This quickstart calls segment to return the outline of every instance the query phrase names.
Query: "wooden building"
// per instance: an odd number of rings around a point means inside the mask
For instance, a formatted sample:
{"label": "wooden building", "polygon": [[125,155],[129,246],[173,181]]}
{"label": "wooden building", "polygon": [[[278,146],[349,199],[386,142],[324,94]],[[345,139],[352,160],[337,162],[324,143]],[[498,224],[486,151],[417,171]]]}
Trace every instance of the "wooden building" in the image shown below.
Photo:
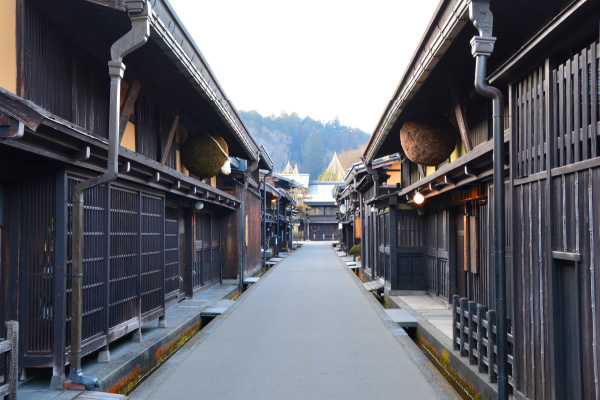
{"label": "wooden building", "polygon": [[333,194],[336,187],[340,182],[331,182],[311,181],[308,188],[309,192],[304,201],[305,204],[309,207],[308,212],[308,222],[307,226],[308,240],[317,241],[331,241],[338,240],[339,231],[336,213],[338,209]]}
{"label": "wooden building", "polygon": [[339,207],[338,219],[342,227],[340,239],[344,248],[348,250],[357,244],[361,244],[361,257],[363,272],[369,278],[381,277],[385,274],[384,269],[374,271],[376,249],[375,247],[376,241],[371,239],[376,235],[374,231],[376,223],[376,212],[375,205],[369,205],[365,202],[375,197],[375,189],[380,194],[388,194],[396,191],[400,186],[400,163],[399,153],[375,159],[371,164],[370,169],[377,172],[377,185],[363,162],[353,164],[345,178],[344,183],[336,186],[334,196]]}
{"label": "wooden building", "polygon": [[[600,94],[599,43],[600,3],[596,1],[568,1],[528,2],[509,0],[492,2],[494,47],[487,61],[487,72],[483,78],[502,93],[504,117],[505,224],[506,300],[512,335],[509,383],[515,398],[544,399],[587,399],[600,397],[598,344],[600,278],[594,269],[600,254],[599,208],[595,205],[600,194]],[[492,101],[478,94],[474,88],[475,65],[470,42],[478,33],[469,19],[469,0],[443,0],[438,7],[373,134],[363,157],[369,179],[349,182],[359,201],[362,230],[363,268],[385,278],[387,293],[428,293],[448,305],[454,293],[489,308],[495,308],[494,240],[495,218],[492,205],[496,191],[493,184]],[[410,160],[399,133],[407,122],[422,121],[429,123],[442,117],[450,121],[456,140],[456,148],[435,166],[420,165]],[[382,171],[375,168],[375,161],[393,151],[400,152],[400,181],[397,189],[382,189]],[[426,198],[421,206],[414,203],[417,192]]]}
{"label": "wooden building", "polygon": [[265,203],[263,213],[263,222],[264,226],[263,239],[263,249],[270,249],[273,255],[277,256],[282,249],[290,249],[292,246],[292,217],[294,210],[296,204],[292,196],[291,191],[294,186],[293,181],[278,174],[268,174],[264,173],[262,177],[265,188]]}
{"label": "wooden building", "polygon": [[[260,263],[260,202],[258,168],[273,169],[267,154],[256,145],[195,44],[167,1],[57,0],[7,0],[3,2],[0,30],[2,39],[0,73],[0,322],[18,319],[21,329],[19,356],[21,368],[53,367],[54,377],[61,383],[71,343],[71,315],[81,318],[81,344],[83,356],[99,349],[105,358],[109,356],[109,343],[131,332],[139,332],[140,325],[160,317],[180,300],[223,280],[239,280],[243,268],[252,273]],[[99,176],[110,170],[111,126],[118,128],[118,178],[84,191],[82,290],[82,314],[72,313],[73,188],[79,183]],[[187,172],[180,155],[185,139],[197,131],[220,136],[226,141],[233,165],[232,175],[202,179]],[[122,60],[126,67],[115,102],[110,86],[119,80],[108,68],[113,44],[131,29],[135,18],[148,26],[149,38]]]}

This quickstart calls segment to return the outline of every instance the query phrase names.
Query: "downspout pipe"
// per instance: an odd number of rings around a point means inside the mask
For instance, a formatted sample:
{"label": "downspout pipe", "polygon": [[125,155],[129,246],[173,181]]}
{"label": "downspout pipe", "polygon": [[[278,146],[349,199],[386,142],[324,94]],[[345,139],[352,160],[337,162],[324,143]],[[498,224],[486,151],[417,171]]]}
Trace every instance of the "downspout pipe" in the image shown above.
{"label": "downspout pipe", "polygon": [[267,266],[266,265],[266,254],[268,249],[267,230],[267,203],[266,198],[267,200],[267,193],[266,188],[267,178],[274,172],[270,169],[267,174],[263,178],[263,267]]}
{"label": "downspout pipe", "polygon": [[258,168],[258,164],[260,159],[260,154],[257,160],[252,163],[250,167],[246,168],[244,172],[244,182],[242,183],[243,189],[241,193],[241,203],[240,207],[241,213],[241,236],[242,240],[241,245],[241,261],[240,284],[240,289],[243,289],[243,285],[245,273],[246,265],[245,251],[246,243],[246,234],[245,207],[244,196],[245,192],[248,188],[249,184],[249,175],[253,172]]}
{"label": "downspout pipe", "polygon": [[118,177],[119,124],[120,98],[121,81],[124,75],[125,67],[122,61],[125,56],[146,43],[150,33],[150,26],[151,6],[146,0],[140,1],[125,0],[127,10],[133,26],[130,31],[114,43],[111,48],[111,59],[108,63],[111,80],[110,90],[108,151],[107,170],[104,174],[79,183],[74,187],[72,195],[73,213],[72,231],[73,235],[72,254],[72,265],[71,340],[70,371],[69,378],[75,383],[84,384],[88,390],[100,386],[97,378],[83,375],[81,368],[82,310],[82,290],[84,243],[84,191],[113,181]]}
{"label": "downspout pipe", "polygon": [[476,60],[475,73],[475,88],[479,94],[492,99],[493,103],[493,174],[494,196],[493,208],[495,217],[494,232],[495,286],[497,325],[497,368],[498,400],[508,400],[507,351],[506,292],[505,241],[505,209],[504,200],[505,196],[504,177],[504,117],[503,113],[504,103],[503,96],[500,90],[487,84],[486,80],[487,60],[493,51],[496,38],[492,36],[493,16],[490,10],[488,0],[473,0],[469,7],[470,19],[481,34],[471,39],[472,53]]}
{"label": "downspout pipe", "polygon": [[281,196],[278,191],[277,194],[277,220],[276,218],[277,223],[277,227],[276,232],[277,236],[275,245],[276,257],[279,257],[279,252],[280,224],[280,206]]}

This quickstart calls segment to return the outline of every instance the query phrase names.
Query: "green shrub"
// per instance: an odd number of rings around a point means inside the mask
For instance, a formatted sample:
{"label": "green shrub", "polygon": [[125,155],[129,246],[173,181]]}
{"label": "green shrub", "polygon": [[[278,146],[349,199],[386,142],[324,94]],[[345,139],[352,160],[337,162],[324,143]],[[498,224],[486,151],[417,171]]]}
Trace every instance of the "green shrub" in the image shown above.
{"label": "green shrub", "polygon": [[361,253],[361,244],[356,244],[358,245],[354,245],[349,251],[348,254],[351,255],[360,255]]}

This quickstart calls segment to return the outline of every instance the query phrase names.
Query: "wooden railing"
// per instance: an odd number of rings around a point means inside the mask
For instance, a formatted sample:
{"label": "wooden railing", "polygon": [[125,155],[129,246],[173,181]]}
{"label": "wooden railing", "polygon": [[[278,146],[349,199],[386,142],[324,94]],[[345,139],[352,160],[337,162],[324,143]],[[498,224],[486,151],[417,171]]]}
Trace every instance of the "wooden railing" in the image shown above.
{"label": "wooden railing", "polygon": [[0,385],[0,398],[5,399],[7,396],[9,400],[17,400],[18,368],[18,322],[14,321],[9,321],[5,323],[6,327],[6,339],[0,338],[0,357],[4,357],[8,353],[8,357],[5,357],[4,372],[4,384]]}
{"label": "wooden railing", "polygon": [[[454,350],[460,351],[460,356],[469,358],[469,363],[473,365],[477,364],[480,373],[488,373],[489,381],[493,383],[497,382],[497,341],[496,312],[467,299],[454,294],[453,299],[453,344]],[[507,319],[508,382],[514,389],[514,343],[511,321]]]}

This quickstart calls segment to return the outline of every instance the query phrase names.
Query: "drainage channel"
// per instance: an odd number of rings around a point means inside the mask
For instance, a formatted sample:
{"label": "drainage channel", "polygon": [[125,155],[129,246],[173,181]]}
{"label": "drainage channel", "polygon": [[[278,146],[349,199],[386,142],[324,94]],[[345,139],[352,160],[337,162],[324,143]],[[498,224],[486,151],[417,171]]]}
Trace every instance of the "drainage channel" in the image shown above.
{"label": "drainage channel", "polygon": [[[217,306],[206,308],[203,313],[209,310],[217,311],[214,314],[210,313],[202,315],[199,322],[186,330],[179,339],[176,340],[165,345],[157,350],[157,358],[159,361],[141,374],[137,380],[133,381],[125,388],[116,393],[128,395],[132,393],[154,373],[182,348],[194,337],[200,333],[209,326],[216,316],[221,314],[230,306],[222,307]],[[239,292],[234,298],[235,299],[239,296]],[[161,353],[159,356],[159,350]]]}
{"label": "drainage channel", "polygon": [[[455,390],[460,397],[465,400],[482,400],[478,393],[470,393],[463,383],[458,380],[453,371],[449,371],[439,360],[433,352],[424,345],[420,340],[415,328],[403,328],[411,339],[429,360],[432,364],[442,375],[446,380]],[[372,294],[383,307],[390,310],[389,304],[386,301],[384,295],[378,291],[373,291]]]}
{"label": "drainage channel", "polygon": [[164,364],[190,341],[193,337],[202,332],[205,327],[207,327],[214,318],[206,319],[208,318],[201,318],[200,324],[197,331],[192,333],[187,337],[180,343],[178,343],[177,347],[168,354],[159,362],[147,371],[130,387],[126,390],[123,394],[127,396],[131,394],[136,389]]}

